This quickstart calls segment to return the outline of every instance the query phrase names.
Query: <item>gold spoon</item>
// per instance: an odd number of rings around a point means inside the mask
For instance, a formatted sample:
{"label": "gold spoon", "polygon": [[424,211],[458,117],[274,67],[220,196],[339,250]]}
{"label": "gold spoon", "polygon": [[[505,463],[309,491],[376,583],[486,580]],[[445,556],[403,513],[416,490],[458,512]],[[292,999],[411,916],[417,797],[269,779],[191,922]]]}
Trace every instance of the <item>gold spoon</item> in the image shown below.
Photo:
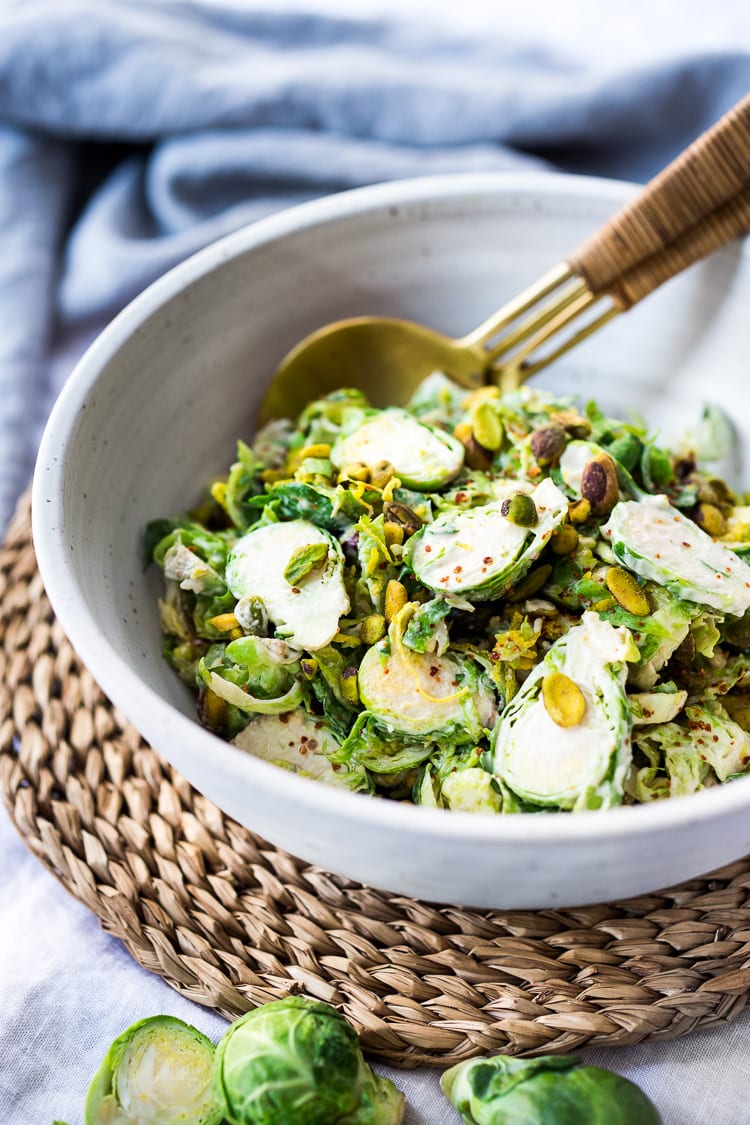
{"label": "gold spoon", "polygon": [[[625,311],[670,278],[750,228],[750,99],[748,95],[647,184],[637,196],[567,258],[468,334],[456,340],[420,324],[401,319],[363,316],[330,323],[304,338],[281,360],[262,402],[258,422],[299,413],[309,401],[345,385],[361,388],[376,406],[404,402],[422,380],[438,369],[469,389],[494,381],[503,392],[514,389],[618,314]],[[601,300],[606,304],[592,317],[589,311]],[[565,333],[576,321],[582,322],[574,331]]]}

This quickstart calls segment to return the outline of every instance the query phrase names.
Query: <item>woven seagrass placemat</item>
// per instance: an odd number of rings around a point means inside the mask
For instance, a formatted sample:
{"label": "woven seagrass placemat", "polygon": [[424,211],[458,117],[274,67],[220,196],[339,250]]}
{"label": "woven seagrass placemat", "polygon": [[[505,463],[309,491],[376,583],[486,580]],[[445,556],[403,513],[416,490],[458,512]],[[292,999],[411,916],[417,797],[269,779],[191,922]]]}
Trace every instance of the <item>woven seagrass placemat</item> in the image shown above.
{"label": "woven seagrass placemat", "polygon": [[697,1027],[729,1020],[745,1007],[750,987],[750,858],[667,891],[617,903],[566,910],[492,912],[433,905],[372,890],[311,866],[267,844],[227,817],[154,753],[101,692],[75,656],[45,597],[30,541],[29,503],[22,500],[0,552],[0,785],[7,810],[28,847],[71,893],[97,915],[104,929],[121,940],[138,963],[163,977],[176,991],[231,1018],[264,1001],[300,991],[336,1004],[356,1026],[367,1051],[399,1067],[449,1063],[477,1054],[570,1051],[590,1044],[615,1045],[680,1036]]}

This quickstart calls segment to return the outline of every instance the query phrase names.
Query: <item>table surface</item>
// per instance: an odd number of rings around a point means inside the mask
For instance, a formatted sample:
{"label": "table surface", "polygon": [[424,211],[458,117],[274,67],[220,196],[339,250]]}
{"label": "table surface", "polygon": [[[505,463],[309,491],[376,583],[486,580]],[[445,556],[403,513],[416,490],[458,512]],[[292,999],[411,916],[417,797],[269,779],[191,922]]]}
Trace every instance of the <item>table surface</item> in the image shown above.
{"label": "table surface", "polygon": [[[54,1118],[80,1125],[86,1087],[113,1037],[137,1019],[162,1012],[182,1017],[216,1040],[227,1025],[219,1016],[182,998],[157,977],[136,966],[122,945],[101,930],[96,918],[67,894],[27,851],[6,816],[0,811],[0,1072],[0,1122],[10,1125],[49,1125]],[[706,5],[700,0],[639,0],[603,11],[600,0],[580,0],[566,7],[550,0],[517,6],[496,4],[496,0],[467,0],[458,6],[445,0],[360,0],[361,6],[374,12],[397,11],[409,4],[432,20],[439,9],[468,33],[479,30],[489,41],[491,24],[510,42],[533,24],[536,54],[562,55],[570,66],[580,55],[596,59],[597,75],[635,60],[646,69],[666,57],[697,51],[705,57],[726,50],[738,58],[748,41],[747,0],[723,0],[720,5]],[[637,1082],[657,1105],[667,1125],[746,1125],[750,1120],[747,1092],[750,1075],[750,1012],[731,1025],[700,1031],[675,1042],[646,1043],[628,1048],[583,1051],[586,1062],[609,1067]],[[459,1120],[440,1093],[437,1070],[399,1072],[381,1067],[408,1095],[407,1125],[451,1125]],[[37,410],[24,410],[24,420],[39,421],[93,332],[85,325],[54,358]],[[351,0],[317,0],[317,5],[350,15]],[[14,325],[0,307],[0,321],[8,334]],[[0,218],[11,229],[17,218],[14,212]],[[287,7],[309,7],[313,0],[296,0]],[[4,430],[9,447],[0,454],[11,454],[11,429]],[[18,283],[12,276],[5,286],[15,291]]]}
{"label": "table surface", "polygon": [[[75,1125],[82,1121],[82,1105],[88,1083],[112,1039],[137,1019],[164,1012],[186,1019],[216,1041],[227,1025],[221,1017],[182,998],[159,978],[140,968],[117,940],[101,931],[97,919],[58,884],[24,847],[6,815],[0,813],[0,1011],[0,1120],[9,1125],[48,1125],[55,1117]],[[681,1040],[614,1049],[591,1049],[581,1053],[587,1062],[615,1070],[638,1083],[657,1105],[667,1125],[745,1125],[750,1119],[746,1093],[750,1076],[750,1016],[748,1012],[730,1025],[697,1032]],[[439,1090],[439,1071],[426,1068],[408,1072],[376,1066],[406,1092],[408,1107],[404,1125],[459,1125],[460,1118],[448,1105]]]}

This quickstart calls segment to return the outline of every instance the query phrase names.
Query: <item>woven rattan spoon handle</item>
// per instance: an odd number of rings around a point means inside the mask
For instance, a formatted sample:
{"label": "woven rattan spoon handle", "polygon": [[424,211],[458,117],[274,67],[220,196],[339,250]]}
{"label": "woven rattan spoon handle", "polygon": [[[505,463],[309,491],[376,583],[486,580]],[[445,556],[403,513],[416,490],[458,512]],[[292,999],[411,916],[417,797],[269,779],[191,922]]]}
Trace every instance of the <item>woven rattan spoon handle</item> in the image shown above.
{"label": "woven rattan spoon handle", "polygon": [[678,237],[664,250],[642,261],[626,274],[610,285],[606,290],[620,311],[627,310],[672,277],[736,237],[750,231],[750,181],[746,188]]}
{"label": "woven rattan spoon handle", "polygon": [[[731,200],[750,187],[750,98],[749,94],[686,149],[603,227],[577,248],[566,261],[574,273],[583,278],[592,293],[608,292],[619,279],[678,241],[688,230],[725,206],[731,211]],[[741,228],[727,233],[726,237],[706,248],[706,253],[740,232]],[[626,308],[657,286],[652,286],[627,303]],[[725,219],[727,212],[722,212],[723,229],[727,230]],[[682,266],[676,266],[673,273],[691,263],[686,260]],[[704,255],[698,253],[690,262]]]}

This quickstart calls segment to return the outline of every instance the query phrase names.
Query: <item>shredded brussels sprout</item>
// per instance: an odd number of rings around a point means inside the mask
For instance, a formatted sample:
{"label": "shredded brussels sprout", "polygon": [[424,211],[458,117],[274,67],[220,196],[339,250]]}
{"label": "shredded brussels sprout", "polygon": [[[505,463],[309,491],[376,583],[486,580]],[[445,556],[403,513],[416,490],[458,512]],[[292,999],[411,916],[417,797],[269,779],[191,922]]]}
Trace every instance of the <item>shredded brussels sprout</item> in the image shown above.
{"label": "shredded brussels sprout", "polygon": [[[673,453],[641,424],[608,417],[595,403],[580,404],[527,387],[503,397],[493,386],[467,393],[438,371],[425,380],[405,406],[374,410],[360,391],[342,389],[311,403],[297,420],[275,421],[237,448],[237,458],[196,510],[182,518],[154,520],[146,531],[147,554],[164,572],[165,590],[158,604],[166,659],[195,691],[202,724],[241,749],[308,778],[375,795],[450,810],[496,815],[603,808],[693,792],[750,773],[746,748],[750,723],[750,500],[717,475],[717,465],[734,463],[733,432],[720,411],[710,406]],[[701,753],[696,723],[711,727],[711,748]]]}

